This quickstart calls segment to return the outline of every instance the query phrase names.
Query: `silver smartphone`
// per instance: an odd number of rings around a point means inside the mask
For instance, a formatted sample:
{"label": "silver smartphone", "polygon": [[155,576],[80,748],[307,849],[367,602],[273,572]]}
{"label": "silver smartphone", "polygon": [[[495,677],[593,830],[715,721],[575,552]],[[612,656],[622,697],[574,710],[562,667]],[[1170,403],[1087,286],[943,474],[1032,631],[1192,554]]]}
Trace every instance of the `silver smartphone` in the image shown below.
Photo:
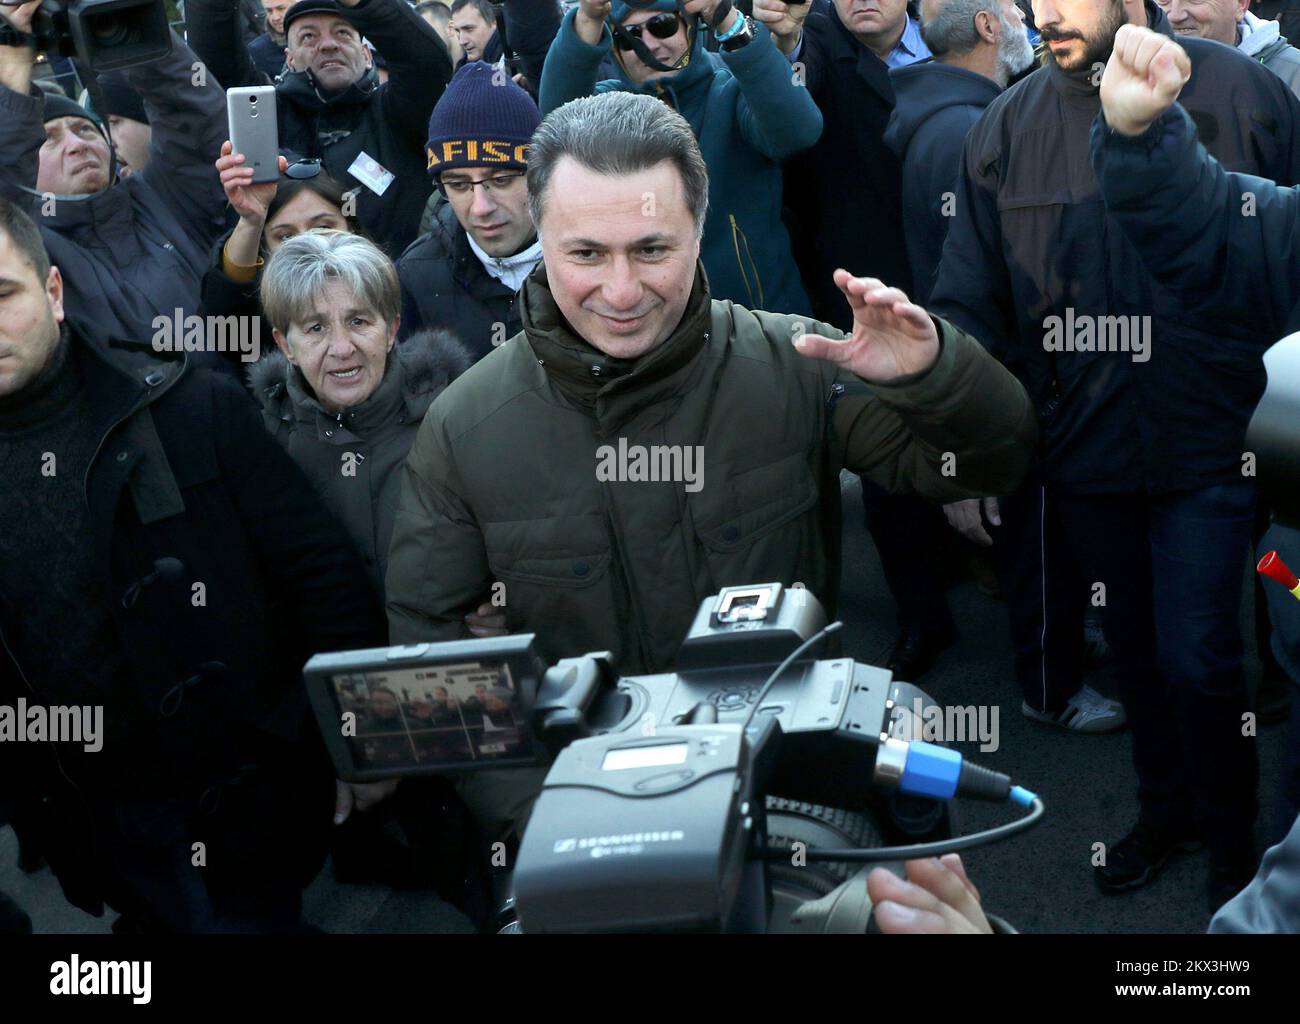
{"label": "silver smartphone", "polygon": [[232,145],[232,152],[246,156],[244,166],[253,168],[253,183],[262,183],[277,180],[279,175],[278,164],[279,153],[276,93],[274,86],[234,88],[227,90],[227,104],[229,135]]}

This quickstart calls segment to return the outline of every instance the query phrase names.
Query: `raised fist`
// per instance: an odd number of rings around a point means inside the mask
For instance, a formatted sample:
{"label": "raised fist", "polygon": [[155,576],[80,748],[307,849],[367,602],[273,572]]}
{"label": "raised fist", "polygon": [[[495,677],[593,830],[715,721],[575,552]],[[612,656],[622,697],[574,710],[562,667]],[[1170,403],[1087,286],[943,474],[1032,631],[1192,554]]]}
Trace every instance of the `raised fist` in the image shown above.
{"label": "raised fist", "polygon": [[1181,46],[1172,39],[1150,30],[1132,25],[1123,25],[1118,31],[1111,57],[1107,62],[1100,86],[1100,97],[1107,122],[1112,129],[1123,135],[1137,135],[1144,131],[1173,104],[1191,74],[1190,60]]}

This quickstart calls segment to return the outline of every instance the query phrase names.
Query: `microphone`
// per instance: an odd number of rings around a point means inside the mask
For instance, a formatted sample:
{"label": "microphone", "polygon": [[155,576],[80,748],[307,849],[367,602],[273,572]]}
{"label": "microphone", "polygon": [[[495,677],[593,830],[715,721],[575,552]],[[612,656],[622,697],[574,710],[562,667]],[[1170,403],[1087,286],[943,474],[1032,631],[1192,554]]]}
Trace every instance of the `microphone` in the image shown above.
{"label": "microphone", "polygon": [[153,561],[153,571],[132,583],[123,594],[122,603],[124,608],[132,608],[137,602],[144,588],[159,580],[174,583],[182,579],[185,569],[184,562],[172,556],[165,556]]}

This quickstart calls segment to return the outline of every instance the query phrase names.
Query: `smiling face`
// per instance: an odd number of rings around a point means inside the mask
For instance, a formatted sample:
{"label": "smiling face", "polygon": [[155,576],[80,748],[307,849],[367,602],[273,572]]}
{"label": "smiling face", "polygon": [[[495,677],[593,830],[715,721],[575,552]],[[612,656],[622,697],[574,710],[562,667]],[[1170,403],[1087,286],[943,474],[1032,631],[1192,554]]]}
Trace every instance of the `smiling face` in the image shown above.
{"label": "smiling face", "polygon": [[[665,39],[660,39],[643,26],[652,19],[659,17],[666,12],[649,10],[633,11],[620,23],[625,27],[642,26],[640,37],[652,56],[662,64],[673,67],[687,51],[689,40],[685,19],[677,17],[677,32]],[[676,74],[676,71],[657,71],[643,63],[634,51],[615,47],[615,51],[629,77],[637,84]]]}
{"label": "smiling face", "polygon": [[1115,34],[1126,19],[1123,0],[1032,0],[1035,24],[1046,46],[1048,59],[1065,71],[1082,71],[1106,60],[1113,49]]}
{"label": "smiling face", "polygon": [[579,335],[598,350],[618,358],[636,359],[665,341],[679,324],[690,296],[700,249],[693,213],[687,205],[681,176],[675,165],[667,160],[639,172],[616,177],[598,174],[566,155],[557,161],[544,197],[541,235],[549,287],[561,312]]}
{"label": "smiling face", "polygon": [[340,280],[330,280],[316,298],[313,310],[296,322],[290,324],[287,332],[273,331],[275,341],[292,364],[298,367],[323,408],[331,412],[342,412],[365,401],[376,389],[383,378],[388,356],[395,341],[400,317],[389,324],[374,310],[359,304],[350,289]]}
{"label": "smiling face", "polygon": [[0,397],[17,394],[36,379],[49,362],[59,341],[59,325],[64,319],[62,300],[63,288],[59,270],[52,266],[42,280],[31,262],[17,247],[5,231],[0,230]]}
{"label": "smiling face", "polygon": [[487,23],[474,5],[468,5],[455,12],[451,18],[450,27],[464,53],[467,61],[485,60],[484,54],[495,29],[495,25]]}
{"label": "smiling face", "polygon": [[1248,7],[1248,0],[1155,0],[1168,17],[1175,32],[1181,35],[1197,36],[1221,42],[1235,47],[1237,43],[1237,26]]}
{"label": "smiling face", "polygon": [[348,231],[349,227],[339,208],[315,192],[304,188],[269,219],[264,228],[263,239],[268,255],[273,255],[286,240],[313,229],[330,229]]}
{"label": "smiling face", "polygon": [[70,116],[51,119],[45,123],[46,139],[39,152],[37,191],[63,195],[86,194],[101,191],[109,185],[110,153],[106,139],[93,122],[85,118]]}
{"label": "smiling face", "polygon": [[295,71],[310,70],[323,89],[331,91],[341,91],[361,78],[370,66],[371,58],[357,30],[346,20],[331,14],[309,14],[295,19],[289,30],[287,63]]}

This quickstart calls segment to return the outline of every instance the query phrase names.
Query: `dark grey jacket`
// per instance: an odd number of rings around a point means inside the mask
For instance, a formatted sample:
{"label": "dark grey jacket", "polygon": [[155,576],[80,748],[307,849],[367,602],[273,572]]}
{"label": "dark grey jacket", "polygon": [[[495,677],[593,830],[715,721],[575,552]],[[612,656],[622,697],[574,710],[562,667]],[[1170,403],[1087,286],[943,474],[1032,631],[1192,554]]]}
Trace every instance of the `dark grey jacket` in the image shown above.
{"label": "dark grey jacket", "polygon": [[27,209],[39,225],[52,262],[60,268],[65,285],[65,303],[70,315],[97,336],[146,341],[154,335],[153,319],[161,314],[170,318],[179,306],[186,316],[197,311],[202,276],[208,264],[210,247],[223,229],[225,200],[214,164],[227,131],[223,91],[211,77],[196,85],[193,52],[173,33],[173,51],[157,62],[127,69],[126,80],[142,96],[153,131],[148,166],[87,200],[35,196],[21,188],[36,189],[40,147],[45,141],[43,96],[20,95],[0,85],[0,193]]}
{"label": "dark grey jacket", "polygon": [[277,348],[249,368],[249,385],[262,407],[264,424],[306,474],[331,511],[343,522],[361,555],[378,594],[382,596],[388,549],[399,497],[400,469],[427,409],[437,395],[473,362],[463,347],[446,331],[427,331],[413,335],[390,352],[382,382],[368,399],[344,413],[332,414],[322,407],[298,371]]}

